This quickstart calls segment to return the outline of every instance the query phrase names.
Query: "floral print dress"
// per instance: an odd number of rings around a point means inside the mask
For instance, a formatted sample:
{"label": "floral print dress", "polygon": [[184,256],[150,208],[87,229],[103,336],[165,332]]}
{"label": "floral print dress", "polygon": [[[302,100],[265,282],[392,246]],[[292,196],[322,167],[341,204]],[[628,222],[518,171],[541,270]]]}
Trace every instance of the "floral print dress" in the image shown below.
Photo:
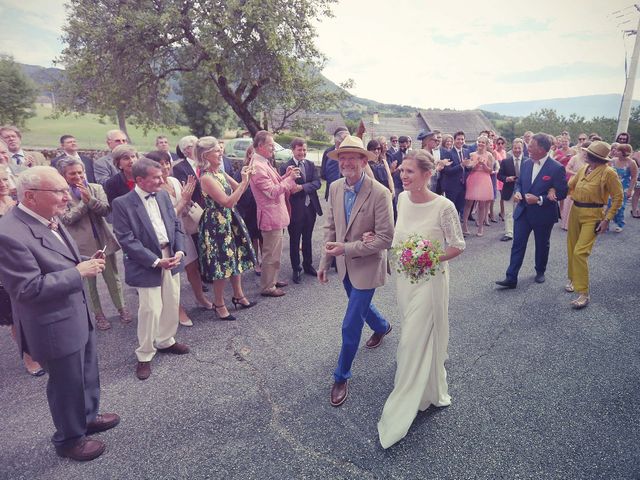
{"label": "floral print dress", "polygon": [[[232,208],[224,207],[218,204],[203,191],[203,196],[205,200],[205,209],[200,222],[199,231],[199,260],[202,279],[206,282],[228,278],[253,268],[255,263],[255,255],[246,226],[240,215]],[[221,184],[226,194],[230,195],[232,190],[223,173],[214,173],[208,172],[204,175],[210,175]]]}

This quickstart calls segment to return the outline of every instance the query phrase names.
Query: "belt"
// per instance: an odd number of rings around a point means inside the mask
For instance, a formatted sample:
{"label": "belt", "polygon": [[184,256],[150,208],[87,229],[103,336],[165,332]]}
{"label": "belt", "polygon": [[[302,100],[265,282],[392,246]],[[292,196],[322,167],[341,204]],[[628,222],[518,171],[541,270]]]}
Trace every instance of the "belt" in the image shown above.
{"label": "belt", "polygon": [[587,203],[579,202],[574,200],[574,205],[581,208],[603,208],[605,204],[593,203]]}
{"label": "belt", "polygon": [[160,248],[163,249],[167,248],[171,245],[168,242],[166,243],[160,244]]}

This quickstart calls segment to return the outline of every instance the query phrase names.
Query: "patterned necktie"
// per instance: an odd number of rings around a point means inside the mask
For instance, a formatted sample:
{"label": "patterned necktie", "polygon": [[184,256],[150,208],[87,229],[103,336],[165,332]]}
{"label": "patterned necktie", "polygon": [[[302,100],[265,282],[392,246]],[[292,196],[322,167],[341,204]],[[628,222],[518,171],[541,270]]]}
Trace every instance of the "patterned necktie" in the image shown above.
{"label": "patterned necktie", "polygon": [[48,226],[49,229],[55,232],[58,232],[59,228],[59,224],[58,224],[57,220],[56,220],[52,218],[49,223]]}
{"label": "patterned necktie", "polygon": [[515,173],[516,177],[519,177],[520,175],[520,159],[521,158],[517,157],[515,159]]}

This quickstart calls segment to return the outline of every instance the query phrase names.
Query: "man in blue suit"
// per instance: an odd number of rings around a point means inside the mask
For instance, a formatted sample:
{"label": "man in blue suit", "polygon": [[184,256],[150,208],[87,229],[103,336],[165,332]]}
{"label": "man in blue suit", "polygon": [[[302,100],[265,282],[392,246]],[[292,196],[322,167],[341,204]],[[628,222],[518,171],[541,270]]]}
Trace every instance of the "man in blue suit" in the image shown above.
{"label": "man in blue suit", "polygon": [[445,196],[454,203],[459,214],[462,215],[465,202],[465,168],[462,162],[469,158],[469,151],[464,147],[465,137],[464,131],[457,131],[454,136],[454,143],[453,147],[448,154],[448,159],[440,173],[440,186]]}
{"label": "man in blue suit", "polygon": [[138,360],[136,375],[141,380],[147,379],[151,373],[150,363],[156,352],[179,354],[189,353],[189,346],[176,342],[174,337],[178,329],[180,286],[179,272],[183,269],[184,247],[184,235],[167,192],[161,188],[163,182],[160,163],[142,157],[133,166],[133,175],[137,185],[129,193],[114,200],[113,205],[113,228],[124,253],[125,282],[137,289],[139,299],[138,326],[137,330],[139,346],[136,350]]}
{"label": "man in blue suit", "polygon": [[507,288],[516,288],[518,273],[522,265],[529,236],[533,230],[535,238],[535,255],[536,283],[544,283],[549,251],[551,230],[559,218],[559,209],[558,202],[566,197],[568,189],[564,167],[558,162],[548,156],[552,143],[552,138],[543,132],[533,136],[529,146],[530,159],[524,161],[520,169],[520,176],[517,178],[513,198],[516,203],[513,215],[514,221],[514,235],[510,263],[504,280],[496,281],[497,285]]}

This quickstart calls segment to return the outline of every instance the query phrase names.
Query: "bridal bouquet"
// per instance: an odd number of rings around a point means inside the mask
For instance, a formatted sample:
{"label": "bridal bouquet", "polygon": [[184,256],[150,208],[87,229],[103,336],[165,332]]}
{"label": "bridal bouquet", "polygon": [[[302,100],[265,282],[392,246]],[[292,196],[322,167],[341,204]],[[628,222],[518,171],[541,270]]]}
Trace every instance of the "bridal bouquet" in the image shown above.
{"label": "bridal bouquet", "polygon": [[438,241],[433,241],[422,238],[416,234],[412,234],[403,242],[392,248],[392,252],[397,259],[396,271],[406,276],[413,285],[422,280],[428,281],[431,276],[435,276],[439,272],[444,273],[440,266],[440,257],[445,253]]}

